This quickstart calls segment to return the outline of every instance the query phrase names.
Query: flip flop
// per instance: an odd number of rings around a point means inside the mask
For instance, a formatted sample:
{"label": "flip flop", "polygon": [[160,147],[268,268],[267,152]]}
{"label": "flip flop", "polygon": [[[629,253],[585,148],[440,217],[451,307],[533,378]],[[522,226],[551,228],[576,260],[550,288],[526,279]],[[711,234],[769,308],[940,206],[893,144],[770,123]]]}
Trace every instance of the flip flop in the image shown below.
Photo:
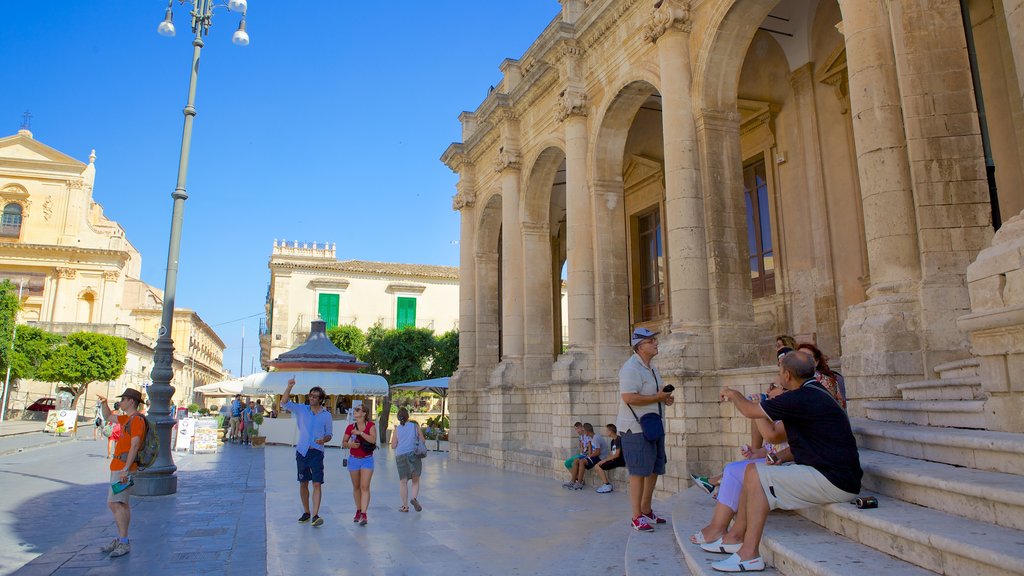
{"label": "flip flop", "polygon": [[408,506],[402,506],[397,510],[400,512],[407,513],[409,510]]}
{"label": "flip flop", "polygon": [[415,500],[415,498],[410,501],[416,511],[419,512],[422,510],[422,507],[416,498]]}

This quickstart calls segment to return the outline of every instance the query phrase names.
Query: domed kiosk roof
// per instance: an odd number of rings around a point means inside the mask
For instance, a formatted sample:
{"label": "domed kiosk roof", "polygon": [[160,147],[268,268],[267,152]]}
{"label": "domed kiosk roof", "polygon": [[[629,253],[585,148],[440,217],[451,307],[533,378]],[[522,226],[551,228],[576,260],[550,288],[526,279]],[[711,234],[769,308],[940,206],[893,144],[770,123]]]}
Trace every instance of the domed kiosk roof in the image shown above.
{"label": "domed kiosk roof", "polygon": [[326,334],[326,323],[322,320],[313,320],[311,324],[310,333],[305,342],[292,350],[281,354],[267,364],[278,370],[307,371],[322,371],[326,370],[335,371],[354,372],[368,365],[366,363],[358,361],[355,356],[341,350],[330,341]]}

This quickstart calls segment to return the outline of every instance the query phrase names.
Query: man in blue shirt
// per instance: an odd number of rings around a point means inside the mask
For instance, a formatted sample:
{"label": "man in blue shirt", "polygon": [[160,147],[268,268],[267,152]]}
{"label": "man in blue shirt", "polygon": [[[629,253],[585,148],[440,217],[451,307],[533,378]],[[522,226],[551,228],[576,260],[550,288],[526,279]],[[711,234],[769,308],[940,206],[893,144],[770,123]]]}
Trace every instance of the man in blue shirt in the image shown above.
{"label": "man in blue shirt", "polygon": [[239,394],[235,396],[230,405],[230,415],[228,441],[236,441],[240,439],[240,430],[241,414],[242,410],[241,395]]}
{"label": "man in blue shirt", "polygon": [[[329,410],[325,409],[322,405],[326,395],[323,389],[317,386],[311,388],[307,395],[309,405],[295,403],[290,401],[290,394],[296,382],[294,377],[289,379],[283,397],[286,401],[280,406],[294,415],[299,434],[296,450],[297,478],[300,485],[300,497],[304,511],[298,521],[303,524],[311,519],[313,527],[320,527],[325,522],[318,515],[322,492],[321,488],[324,481],[324,446],[331,440],[333,431],[332,418]],[[312,518],[310,513],[309,490],[309,482],[313,482],[313,499]]]}

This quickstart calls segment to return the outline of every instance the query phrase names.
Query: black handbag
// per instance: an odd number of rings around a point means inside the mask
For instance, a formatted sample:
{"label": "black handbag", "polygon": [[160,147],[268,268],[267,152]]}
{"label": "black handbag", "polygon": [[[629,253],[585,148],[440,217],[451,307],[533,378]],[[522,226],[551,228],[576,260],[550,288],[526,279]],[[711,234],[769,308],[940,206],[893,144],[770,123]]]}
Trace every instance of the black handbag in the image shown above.
{"label": "black handbag", "polygon": [[[361,449],[365,452],[372,454],[377,447],[377,445],[366,440],[361,436],[359,436],[358,439]],[[363,430],[364,433],[368,430],[369,426],[368,422],[365,430]]]}

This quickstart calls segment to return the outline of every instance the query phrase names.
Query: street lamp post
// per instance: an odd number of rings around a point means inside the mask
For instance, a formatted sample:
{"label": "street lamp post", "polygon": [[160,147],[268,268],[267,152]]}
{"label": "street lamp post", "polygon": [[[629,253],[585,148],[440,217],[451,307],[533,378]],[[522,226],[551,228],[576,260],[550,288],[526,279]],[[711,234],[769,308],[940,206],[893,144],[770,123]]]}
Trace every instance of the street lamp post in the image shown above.
{"label": "street lamp post", "polygon": [[[171,227],[161,321],[154,357],[154,366],[151,374],[152,384],[148,390],[151,405],[148,414],[156,425],[160,443],[159,456],[153,465],[136,475],[135,493],[139,495],[164,495],[176,493],[177,487],[176,467],[171,456],[171,428],[176,424],[170,412],[170,401],[175,391],[171,383],[173,376],[173,357],[174,347],[171,332],[174,308],[184,204],[187,198],[186,185],[192,126],[196,111],[194,106],[201,50],[204,44],[203,39],[208,33],[216,5],[214,0],[178,0],[180,4],[189,4],[193,8],[190,12],[193,34],[193,54],[187,102],[184,111],[184,123],[176,188],[172,194],[173,204]],[[241,46],[249,45],[245,22],[247,0],[228,0],[227,10],[241,12],[242,16],[238,29],[232,37],[232,42]],[[175,30],[172,19],[174,0],[169,0],[164,21],[158,26],[158,33],[164,36],[175,36]]]}

